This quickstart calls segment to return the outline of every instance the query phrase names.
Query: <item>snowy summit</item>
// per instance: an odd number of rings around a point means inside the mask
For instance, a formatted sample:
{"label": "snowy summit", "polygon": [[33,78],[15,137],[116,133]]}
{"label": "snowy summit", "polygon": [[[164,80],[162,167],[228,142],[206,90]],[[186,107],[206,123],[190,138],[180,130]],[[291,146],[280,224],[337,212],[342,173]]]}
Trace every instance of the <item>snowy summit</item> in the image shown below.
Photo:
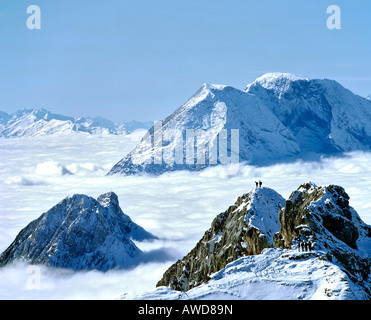
{"label": "snowy summit", "polygon": [[291,84],[292,82],[299,81],[309,81],[309,79],[303,76],[290,73],[272,72],[274,73],[267,73],[258,78],[252,83],[248,85],[247,84],[246,91],[248,91],[251,86],[259,84],[260,85],[265,88],[269,90],[279,90],[283,92],[287,90]]}
{"label": "snowy summit", "polygon": [[174,289],[182,291],[190,289],[208,281],[211,274],[226,266],[226,264],[242,256],[260,254],[262,250],[268,247],[273,247],[273,237],[275,233],[279,231],[279,225],[276,214],[285,203],[284,198],[270,188],[257,188],[238,198],[234,205],[230,206],[225,212],[219,214],[213,221],[209,230],[207,230],[202,238],[197,244],[195,248],[186,256],[182,260],[177,262],[166,271],[162,279],[158,282],[157,286],[169,286]]}
{"label": "snowy summit", "polygon": [[[371,151],[371,101],[354,94],[333,80],[308,79],[302,76],[285,73],[268,73],[258,78],[243,91],[229,86],[204,84],[189,100],[162,121],[162,143],[157,143],[155,126],[150,129],[139,144],[110,170],[109,174],[129,174],[143,173],[160,174],[168,171],[181,170],[200,170],[216,164],[224,164],[220,155],[223,150],[220,146],[225,145],[225,139],[229,140],[226,145],[231,145],[227,151],[232,155],[236,155],[236,162],[244,162],[255,165],[265,165],[302,159],[319,159],[323,155],[333,155],[353,151]],[[189,130],[199,131],[194,154],[188,155],[187,141],[194,141],[185,137]],[[165,154],[173,154],[180,153],[178,161],[167,161]],[[214,156],[209,147],[219,145],[218,156]],[[238,131],[238,137],[232,138],[232,130]],[[154,160],[157,155],[163,155],[162,161]],[[237,149],[232,149],[232,142],[238,145]],[[205,160],[198,162],[199,153]],[[227,132],[226,138],[222,135]]]}
{"label": "snowy summit", "polygon": [[119,206],[118,198],[115,193],[110,192],[100,196],[96,199],[83,195],[76,194],[66,198],[21,230],[13,242],[0,256],[0,267],[19,260],[34,264],[43,264],[52,267],[66,268],[76,270],[89,270],[94,269],[105,271],[114,268],[123,268],[131,266],[139,262],[142,252],[131,239],[137,240],[154,239],[155,237],[133,222],[130,217],[124,214]]}

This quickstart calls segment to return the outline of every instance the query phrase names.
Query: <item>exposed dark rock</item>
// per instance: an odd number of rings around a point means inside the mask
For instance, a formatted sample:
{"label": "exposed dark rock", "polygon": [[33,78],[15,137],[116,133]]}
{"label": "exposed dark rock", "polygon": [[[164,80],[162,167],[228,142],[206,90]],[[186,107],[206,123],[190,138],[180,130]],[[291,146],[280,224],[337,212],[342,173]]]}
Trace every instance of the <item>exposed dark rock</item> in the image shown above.
{"label": "exposed dark rock", "polygon": [[[213,221],[211,227],[197,244],[183,259],[179,260],[166,271],[156,286],[168,286],[173,289],[181,291],[186,291],[210,280],[211,274],[225,268],[227,264],[245,255],[258,255],[266,248],[280,248],[297,250],[297,240],[311,241],[314,245],[314,251],[306,252],[299,254],[287,254],[293,259],[299,260],[308,259],[319,259],[331,264],[335,264],[349,277],[349,282],[345,281],[346,285],[354,285],[371,298],[371,227],[364,223],[356,212],[349,204],[349,196],[341,186],[331,185],[318,187],[313,183],[309,182],[302,185],[292,193],[286,202],[272,190],[267,188],[258,188],[238,198],[235,204],[219,215]],[[329,295],[333,294],[330,289],[326,289]]]}
{"label": "exposed dark rock", "polygon": [[22,260],[34,264],[42,264],[55,267],[68,268],[76,270],[89,269],[96,269],[104,271],[114,268],[128,267],[136,263],[142,252],[131,239],[141,240],[156,238],[133,222],[130,217],[124,214],[120,208],[117,195],[113,191],[99,196],[97,200],[90,197],[77,194],[66,198],[21,230],[13,242],[0,256],[0,267],[18,260]]}
{"label": "exposed dark rock", "polygon": [[277,193],[273,190],[268,188],[257,188],[238,198],[235,204],[229,207],[226,211],[219,214],[213,221],[209,230],[207,230],[202,238],[192,250],[181,260],[179,260],[168,269],[164,274],[162,279],[158,282],[157,286],[169,286],[176,290],[185,291],[208,281],[211,274],[222,269],[229,263],[245,255],[253,255],[260,254],[264,248],[273,247],[273,234],[279,230],[279,226],[277,217],[279,210],[284,204],[284,199]]}
{"label": "exposed dark rock", "polygon": [[318,187],[312,183],[307,183],[302,185],[295,191],[290,196],[286,203],[285,207],[280,210],[279,217],[281,228],[280,232],[276,233],[274,237],[274,242],[276,247],[285,248],[291,248],[294,242],[301,240],[311,240],[314,244],[314,249],[321,249],[326,251],[326,260],[339,264],[353,282],[358,283],[371,295],[370,271],[371,265],[371,227],[364,223],[354,209],[349,206],[349,196],[341,186],[331,185],[322,187]]}
{"label": "exposed dark rock", "polygon": [[280,232],[275,235],[274,239],[276,247],[289,248],[293,241],[305,237],[310,237],[317,241],[317,246],[327,247],[331,246],[339,240],[354,249],[357,249],[357,240],[359,236],[358,227],[363,228],[367,234],[369,227],[363,223],[354,209],[349,206],[349,196],[342,187],[333,185],[322,187],[318,187],[312,183],[307,183],[302,185],[295,191],[290,196],[286,203],[285,207],[279,212],[279,220],[281,228]]}

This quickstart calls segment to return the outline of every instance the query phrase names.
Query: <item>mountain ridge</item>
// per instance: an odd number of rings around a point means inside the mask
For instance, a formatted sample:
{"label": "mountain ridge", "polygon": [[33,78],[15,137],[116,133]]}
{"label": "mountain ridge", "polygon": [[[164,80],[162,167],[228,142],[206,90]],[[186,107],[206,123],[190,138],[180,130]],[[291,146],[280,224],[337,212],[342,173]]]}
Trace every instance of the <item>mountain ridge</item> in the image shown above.
{"label": "mountain ridge", "polygon": [[[306,182],[299,186],[283,204],[280,200],[279,205],[267,206],[273,191],[267,192],[268,188],[264,189],[256,188],[237,199],[236,203],[214,219],[211,227],[191,251],[183,259],[176,262],[166,271],[154,290],[146,292],[127,292],[120,295],[118,299],[252,299],[270,299],[281,300],[314,299],[369,300],[371,296],[371,226],[364,223],[357,213],[349,204],[350,197],[341,186],[335,185],[318,186],[311,182]],[[269,232],[274,233],[273,244],[266,241],[255,251],[242,252],[240,248],[253,248],[256,242]],[[230,230],[234,230],[243,221],[248,221],[245,230],[249,237],[232,237]],[[216,269],[207,268],[211,254],[220,260]],[[311,241],[312,249],[298,249],[298,243]],[[278,232],[275,223],[267,223],[267,215],[271,216],[279,225]],[[251,221],[254,216],[262,223],[256,225]],[[228,241],[222,242],[222,237],[228,237]],[[250,230],[254,230],[255,235],[251,236]],[[241,238],[246,243],[241,247]],[[212,241],[216,234],[219,239]],[[258,203],[255,199],[262,195]],[[219,241],[223,245],[216,245]],[[241,252],[236,255],[232,252]]]}
{"label": "mountain ridge", "polygon": [[117,135],[134,132],[137,129],[148,129],[154,122],[145,122],[133,121],[117,123],[102,117],[71,117],[52,113],[45,109],[22,109],[9,114],[5,112],[0,111],[0,137],[11,138],[11,137],[34,136],[69,133],[74,132],[79,132],[91,134],[110,134]]}
{"label": "mountain ridge", "polygon": [[[160,122],[160,132],[155,125],[151,128],[136,147],[113,167],[107,174],[131,174],[144,173],[157,174],[177,170],[200,170],[215,163],[210,160],[217,157],[217,164],[244,163],[255,165],[265,165],[302,159],[318,159],[323,155],[338,155],[346,152],[359,150],[371,151],[371,102],[365,98],[355,95],[334,80],[309,79],[302,76],[282,73],[273,73],[264,75],[248,85],[244,92],[230,86],[204,84],[189,100]],[[188,140],[187,134],[191,129],[201,134]],[[198,161],[198,154],[205,154],[205,161]],[[230,161],[226,163],[222,161],[221,152]],[[187,152],[194,148],[189,160]],[[178,154],[178,161],[174,161],[173,154]],[[158,137],[161,133],[163,139],[158,143]],[[233,136],[233,130],[238,131],[238,136]],[[218,148],[217,153],[213,153],[212,147]]]}

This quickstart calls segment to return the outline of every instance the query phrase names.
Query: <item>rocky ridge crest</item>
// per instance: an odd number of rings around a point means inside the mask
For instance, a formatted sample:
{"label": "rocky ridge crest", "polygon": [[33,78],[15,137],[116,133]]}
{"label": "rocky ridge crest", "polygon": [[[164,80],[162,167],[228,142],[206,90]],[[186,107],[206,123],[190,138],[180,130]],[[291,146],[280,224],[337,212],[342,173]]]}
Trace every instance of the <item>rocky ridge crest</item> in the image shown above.
{"label": "rocky ridge crest", "polygon": [[211,227],[197,244],[183,259],[179,260],[166,271],[157,286],[166,286],[179,291],[186,291],[209,281],[217,271],[223,270],[230,263],[244,256],[261,254],[263,250],[268,248],[296,250],[298,241],[311,241],[314,245],[314,251],[302,255],[282,254],[295,259],[320,259],[344,272],[352,283],[352,287],[357,286],[371,298],[371,226],[364,223],[357,213],[349,204],[349,196],[342,187],[337,185],[317,186],[311,182],[306,182],[294,191],[286,201],[272,189],[266,188],[257,188],[238,198],[235,204],[219,215],[213,221]]}

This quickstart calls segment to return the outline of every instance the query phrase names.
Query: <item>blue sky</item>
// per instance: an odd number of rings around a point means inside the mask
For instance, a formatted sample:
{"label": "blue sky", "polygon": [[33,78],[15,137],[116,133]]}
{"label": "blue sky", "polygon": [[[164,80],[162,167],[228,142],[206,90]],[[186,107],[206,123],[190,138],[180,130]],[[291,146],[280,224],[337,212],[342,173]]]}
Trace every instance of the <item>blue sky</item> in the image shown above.
{"label": "blue sky", "polygon": [[[363,96],[371,95],[371,0],[348,1],[246,0],[235,1],[203,0],[194,1],[172,0],[115,0],[99,1],[63,0],[0,0],[0,110],[11,112],[21,108],[46,108],[53,112],[72,116],[99,115],[116,121],[137,120],[156,120],[164,118],[187,100],[204,83],[226,84],[241,89],[264,73],[276,71],[297,73],[312,78],[333,78],[352,91]],[[330,30],[326,28],[327,6],[337,4],[341,9],[341,30]],[[30,30],[26,28],[27,6],[37,4],[41,10],[41,30]]]}

